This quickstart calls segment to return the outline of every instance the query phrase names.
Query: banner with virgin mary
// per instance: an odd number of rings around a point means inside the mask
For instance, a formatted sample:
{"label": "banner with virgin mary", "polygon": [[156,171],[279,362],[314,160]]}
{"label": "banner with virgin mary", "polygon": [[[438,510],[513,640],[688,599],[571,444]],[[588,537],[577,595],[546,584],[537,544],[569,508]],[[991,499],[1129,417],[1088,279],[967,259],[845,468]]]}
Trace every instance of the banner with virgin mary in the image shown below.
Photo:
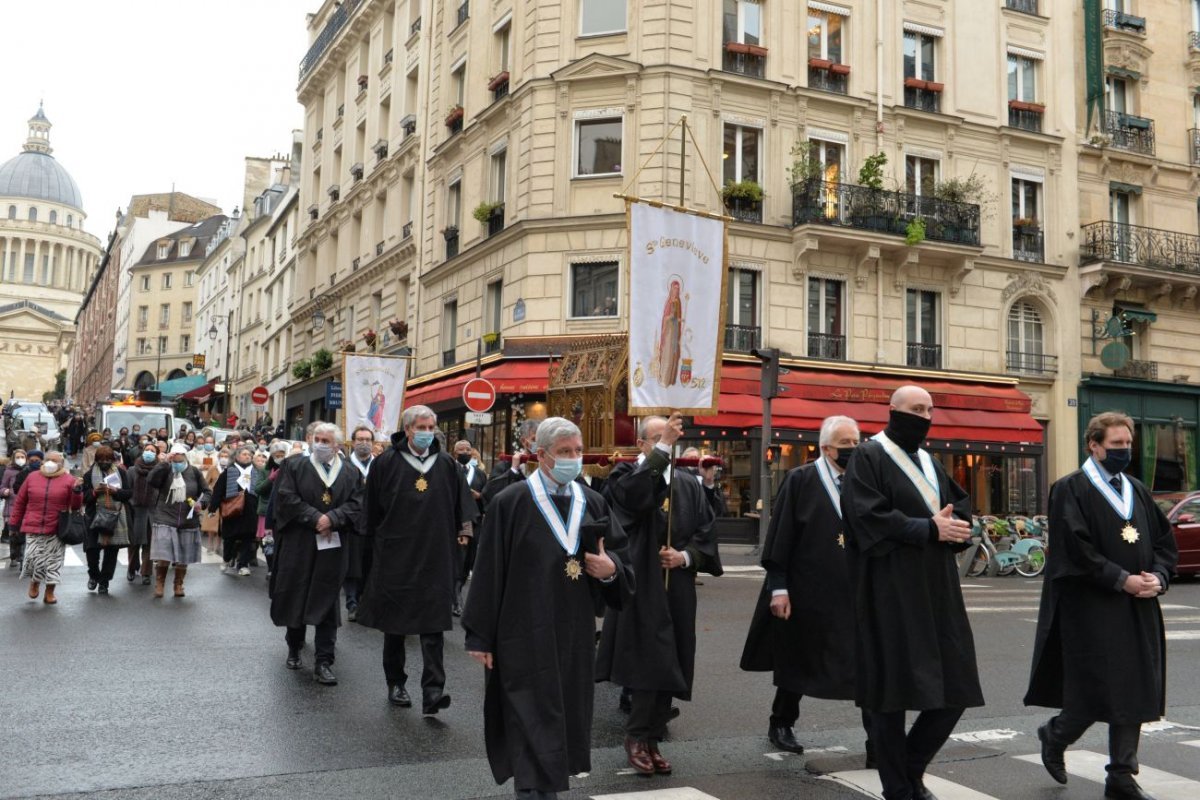
{"label": "banner with virgin mary", "polygon": [[399,430],[410,357],[347,354],[343,363],[343,409],[346,440],[350,440],[355,427],[366,426],[372,430],[376,441],[388,441],[393,433]]}
{"label": "banner with virgin mary", "polygon": [[640,203],[630,204],[630,257],[629,412],[635,415],[681,413],[688,415],[712,414],[717,410],[724,337],[725,224],[723,220]]}

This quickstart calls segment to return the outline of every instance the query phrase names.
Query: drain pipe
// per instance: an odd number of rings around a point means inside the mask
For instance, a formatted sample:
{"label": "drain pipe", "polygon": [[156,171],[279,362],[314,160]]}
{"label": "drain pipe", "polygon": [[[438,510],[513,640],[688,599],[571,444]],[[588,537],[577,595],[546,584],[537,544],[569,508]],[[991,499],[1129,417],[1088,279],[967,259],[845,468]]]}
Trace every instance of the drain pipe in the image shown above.
{"label": "drain pipe", "polygon": [[[876,1],[876,152],[883,152],[884,144],[884,124],[883,120],[884,42],[883,36],[884,26],[884,3]],[[876,363],[885,363],[884,334],[883,324],[884,316],[884,298],[883,294],[884,276],[884,260],[881,254],[876,261],[877,269],[876,312],[877,346],[875,357]]]}

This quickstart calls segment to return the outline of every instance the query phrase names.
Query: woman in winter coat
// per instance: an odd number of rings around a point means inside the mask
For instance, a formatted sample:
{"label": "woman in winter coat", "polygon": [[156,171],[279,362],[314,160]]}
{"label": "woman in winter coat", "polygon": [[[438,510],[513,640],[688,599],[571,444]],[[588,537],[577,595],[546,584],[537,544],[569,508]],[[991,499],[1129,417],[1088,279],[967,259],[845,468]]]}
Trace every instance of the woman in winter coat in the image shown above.
{"label": "woman in winter coat", "polygon": [[221,490],[216,493],[222,503],[243,494],[243,509],[240,515],[222,518],[222,535],[225,543],[223,572],[232,573],[235,567],[239,576],[250,576],[250,563],[254,559],[257,548],[258,513],[258,499],[255,488],[261,477],[261,471],[255,469],[253,462],[254,448],[245,444],[236,450],[235,459],[225,470],[218,485]]}
{"label": "woman in winter coat", "polygon": [[4,468],[3,475],[0,479],[0,500],[4,500],[3,529],[3,541],[10,543],[10,559],[15,563],[17,557],[15,552],[18,548],[14,547],[12,537],[16,532],[10,531],[9,522],[15,498],[14,481],[26,464],[26,452],[19,448],[14,450],[8,463]]}
{"label": "woman in winter coat", "polygon": [[185,596],[184,583],[188,565],[201,562],[200,513],[210,500],[209,487],[201,472],[187,462],[187,447],[178,442],[171,449],[165,460],[152,470],[148,482],[156,494],[156,502],[151,517],[151,556],[155,563],[155,598],[163,597],[168,569],[174,564],[174,596],[179,599]]}
{"label": "woman in winter coat", "polygon": [[157,493],[149,484],[149,477],[154,468],[160,463],[157,448],[148,442],[140,447],[138,454],[128,472],[132,490],[131,503],[131,521],[129,537],[127,580],[132,581],[140,573],[143,585],[150,585],[153,566],[150,551],[151,527],[151,515],[157,501]]}
{"label": "woman in winter coat", "polygon": [[[130,517],[127,504],[133,495],[130,480],[124,469],[118,466],[116,452],[110,446],[101,446],[96,452],[93,467],[82,475],[85,512],[88,522],[88,529],[84,538],[84,548],[88,565],[88,591],[97,590],[101,594],[108,594],[109,584],[115,574],[120,549],[130,544]],[[96,529],[97,515],[104,512],[116,512],[115,523],[111,530]]]}
{"label": "woman in winter coat", "polygon": [[27,541],[21,576],[31,580],[28,596],[32,599],[38,598],[41,583],[45,584],[44,604],[56,604],[55,589],[61,579],[60,574],[65,556],[66,547],[57,536],[59,511],[79,509],[83,503],[83,478],[73,478],[65,468],[63,453],[54,451],[47,454],[38,471],[28,475],[17,493],[11,521],[14,528],[26,535]]}

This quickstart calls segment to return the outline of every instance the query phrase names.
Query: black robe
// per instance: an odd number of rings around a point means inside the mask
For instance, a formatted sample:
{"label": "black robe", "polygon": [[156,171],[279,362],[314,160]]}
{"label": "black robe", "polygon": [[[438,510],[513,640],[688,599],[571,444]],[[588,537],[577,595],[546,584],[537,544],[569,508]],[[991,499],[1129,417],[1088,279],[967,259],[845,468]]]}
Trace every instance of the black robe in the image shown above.
{"label": "black robe", "polygon": [[1050,491],[1050,536],[1030,682],[1024,704],[1062,709],[1082,718],[1121,724],[1154,721],[1164,716],[1166,653],[1163,618],[1157,598],[1138,599],[1118,588],[1122,571],[1137,575],[1143,571],[1157,573],[1165,591],[1178,559],[1171,526],[1142,483],[1130,477],[1134,491],[1133,524],[1141,534],[1135,543],[1125,542],[1120,533],[1126,524],[1080,469],[1055,482]]}
{"label": "black robe", "polygon": [[492,476],[488,478],[486,485],[482,492],[485,512],[488,505],[505,489],[515,483],[522,483],[526,480],[525,469],[524,465],[515,472],[511,467],[498,471],[493,472]]}
{"label": "black robe", "polygon": [[699,571],[719,576],[723,571],[719,557],[711,507],[694,476],[684,473],[673,474],[670,486],[672,510],[671,547],[689,555],[692,567],[670,570],[669,588],[664,586],[664,573],[660,566],[659,549],[667,543],[667,512],[661,508],[669,493],[662,474],[670,459],[656,448],[640,466],[628,462],[616,465],[605,483],[605,495],[616,518],[629,537],[629,555],[639,589],[632,602],[620,611],[611,608],[606,612],[597,654],[596,681],[610,681],[632,690],[667,691],[684,700],[690,700],[694,674],[696,601],[695,576]]}
{"label": "black robe", "polygon": [[[759,597],[741,659],[743,671],[774,671],[774,684],[798,694],[829,699],[852,700],[855,695],[855,649],[853,604],[847,567],[843,522],[823,485],[815,463],[790,470],[774,503],[761,563],[768,574]],[[791,606],[791,618],[784,620],[771,615],[770,604],[773,588],[787,588]]]}
{"label": "black robe", "polygon": [[[346,580],[353,580],[358,582],[360,601],[362,596],[363,584],[370,570],[372,540],[365,535],[367,516],[364,510],[359,516],[359,523],[355,531],[346,537],[347,555],[348,562],[346,576]],[[366,479],[350,457],[346,458],[346,465],[352,469],[354,474],[358,478],[365,499]],[[368,474],[374,460],[373,456],[368,465]]]}
{"label": "black robe", "polygon": [[389,634],[402,635],[429,633],[451,630],[453,589],[461,558],[456,541],[465,524],[473,520],[477,512],[460,465],[434,442],[428,451],[436,459],[425,475],[427,489],[423,493],[417,489],[418,471],[401,454],[412,452],[403,433],[393,434],[393,446],[375,459],[366,482],[366,535],[372,539],[372,562],[356,621]]}
{"label": "black robe", "polygon": [[[597,538],[604,537],[605,549],[617,567],[616,579],[607,585],[584,574],[576,581],[565,575],[567,557],[533,499],[527,483],[522,480],[498,495],[488,509],[462,623],[467,632],[468,649],[494,653],[494,668],[487,673],[484,715],[485,743],[494,778],[499,784],[515,776],[517,787],[567,792],[569,775],[590,771],[596,607],[620,607],[634,595],[634,576],[628,561],[625,535],[599,494],[585,488],[586,509],[578,552],[597,552]],[[570,498],[551,496],[561,516],[568,517]]]}
{"label": "black robe", "polygon": [[[319,624],[332,612],[337,615],[338,601],[346,569],[348,537],[355,531],[361,511],[361,491],[358,472],[344,460],[339,474],[328,491],[332,502],[326,504],[323,499],[327,489],[309,458],[294,457],[285,460],[277,472],[272,498],[275,548],[273,567],[269,585],[272,621],[276,626],[295,627]],[[341,541],[341,547],[318,550],[316,524],[321,514],[328,516]]]}
{"label": "black robe", "polygon": [[[963,600],[955,555],[963,547],[937,541],[930,511],[919,492],[877,441],[869,440],[857,447],[844,476],[842,502],[847,538],[847,556],[855,602],[856,650],[856,704],[870,711],[891,711],[973,707],[983,705],[972,632]],[[938,459],[932,458],[940,493],[939,506],[952,504],[956,518],[971,520],[970,497],[948,477]]]}

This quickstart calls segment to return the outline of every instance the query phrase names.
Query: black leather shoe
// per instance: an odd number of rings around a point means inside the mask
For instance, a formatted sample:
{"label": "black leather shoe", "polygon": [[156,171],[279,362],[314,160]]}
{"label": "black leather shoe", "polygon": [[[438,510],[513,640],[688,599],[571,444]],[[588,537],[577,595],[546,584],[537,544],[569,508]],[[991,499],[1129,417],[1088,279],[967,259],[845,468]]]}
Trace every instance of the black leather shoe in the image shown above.
{"label": "black leather shoe", "polygon": [[769,741],[776,747],[781,750],[798,754],[804,754],[804,747],[796,741],[792,728],[774,725],[770,725],[768,732]]}
{"label": "black leather shoe", "polygon": [[88,591],[92,591],[96,589],[98,585],[98,581],[89,578],[87,583],[87,587]]}
{"label": "black leather shoe", "polygon": [[451,698],[448,694],[443,694],[431,703],[427,699],[423,706],[423,714],[429,716],[435,715],[440,711],[449,707],[451,703]]}
{"label": "black leather shoe", "polygon": [[1113,800],[1154,800],[1153,796],[1145,792],[1131,776],[1123,776],[1120,780],[1106,779],[1104,796]]}
{"label": "black leather shoe", "polygon": [[330,686],[337,685],[338,681],[336,677],[332,672],[329,665],[319,663],[315,666],[313,676],[315,681],[320,684]]}
{"label": "black leather shoe", "polygon": [[936,796],[925,787],[922,780],[919,779],[912,784],[913,792],[913,800],[937,800]]}
{"label": "black leather shoe", "polygon": [[389,688],[388,699],[391,704],[397,706],[407,708],[412,706],[412,700],[403,686],[392,686]]}
{"label": "black leather shoe", "polygon": [[289,649],[288,654],[285,664],[288,669],[292,670],[296,670],[300,669],[302,665],[300,653],[299,649]]}
{"label": "black leather shoe", "polygon": [[1052,742],[1048,723],[1037,728],[1037,736],[1041,743],[1041,760],[1046,770],[1055,781],[1065,785],[1068,781],[1068,775],[1065,768],[1064,753],[1065,749]]}
{"label": "black leather shoe", "polygon": [[100,582],[98,589],[98,594],[105,594],[105,595],[109,593],[108,584],[107,582]]}
{"label": "black leather shoe", "polygon": [[358,604],[352,604],[348,606],[347,613],[347,618],[349,622],[356,622],[358,613]]}

